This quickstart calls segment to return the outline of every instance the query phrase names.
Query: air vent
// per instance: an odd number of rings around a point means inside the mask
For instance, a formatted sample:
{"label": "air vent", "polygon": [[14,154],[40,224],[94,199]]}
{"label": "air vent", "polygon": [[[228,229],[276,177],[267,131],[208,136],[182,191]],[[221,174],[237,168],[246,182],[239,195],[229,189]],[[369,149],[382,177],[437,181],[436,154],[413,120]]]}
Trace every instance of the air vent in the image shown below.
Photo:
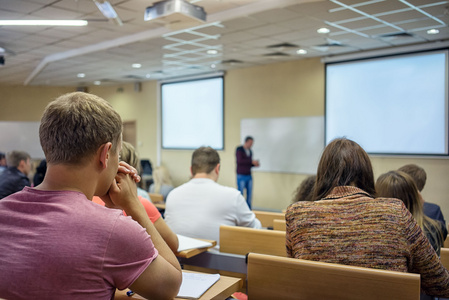
{"label": "air vent", "polygon": [[262,55],[266,57],[277,58],[290,56],[291,55],[281,52],[272,52],[274,53],[269,53]]}
{"label": "air vent", "polygon": [[297,48],[300,46],[289,43],[279,43],[281,44],[276,44],[267,46],[267,48]]}
{"label": "air vent", "polygon": [[221,64],[226,64],[230,65],[243,63],[243,61],[232,59],[228,59],[230,60],[225,60],[221,61]]}
{"label": "air vent", "polygon": [[378,37],[383,38],[410,38],[415,37],[411,34],[406,32],[397,32],[395,33],[391,33],[379,35]]}
{"label": "air vent", "polygon": [[123,78],[132,79],[144,79],[144,77],[133,75],[125,75],[127,76],[123,76]]}

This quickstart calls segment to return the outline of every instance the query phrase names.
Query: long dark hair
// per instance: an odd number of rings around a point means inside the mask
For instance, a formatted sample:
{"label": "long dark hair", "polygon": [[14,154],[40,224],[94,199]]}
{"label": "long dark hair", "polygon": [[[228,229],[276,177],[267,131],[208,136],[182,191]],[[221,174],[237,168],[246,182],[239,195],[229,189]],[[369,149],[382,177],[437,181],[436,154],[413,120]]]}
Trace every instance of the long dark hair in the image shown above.
{"label": "long dark hair", "polygon": [[363,190],[372,196],[375,195],[374,177],[371,163],[367,154],[360,145],[353,141],[345,138],[339,138],[334,140],[329,144],[325,148],[318,166],[314,197],[315,201],[321,199],[327,196],[334,187],[341,186],[346,186],[353,185]]}

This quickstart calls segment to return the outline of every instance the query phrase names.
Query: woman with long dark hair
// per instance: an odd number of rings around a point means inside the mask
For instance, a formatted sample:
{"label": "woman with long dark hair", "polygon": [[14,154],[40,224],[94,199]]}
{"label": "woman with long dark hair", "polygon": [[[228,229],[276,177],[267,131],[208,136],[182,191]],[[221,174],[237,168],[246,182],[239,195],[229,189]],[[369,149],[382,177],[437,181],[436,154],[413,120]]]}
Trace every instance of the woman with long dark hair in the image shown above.
{"label": "woman with long dark hair", "polygon": [[387,270],[418,273],[421,275],[421,288],[427,295],[449,297],[449,272],[442,266],[437,255],[418,224],[402,202],[397,199],[375,197],[374,176],[370,160],[366,152],[355,142],[343,137],[332,141],[324,150],[318,166],[313,202],[300,201],[289,206],[286,213],[286,244],[288,256],[295,258]]}

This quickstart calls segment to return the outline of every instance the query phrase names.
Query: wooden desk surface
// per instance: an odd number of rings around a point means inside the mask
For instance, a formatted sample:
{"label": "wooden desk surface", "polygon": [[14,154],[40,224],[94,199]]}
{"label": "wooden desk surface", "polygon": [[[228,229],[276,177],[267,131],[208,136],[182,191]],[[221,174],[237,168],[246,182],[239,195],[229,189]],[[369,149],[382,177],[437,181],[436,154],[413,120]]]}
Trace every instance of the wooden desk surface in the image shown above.
{"label": "wooden desk surface", "polygon": [[211,248],[215,247],[217,245],[217,241],[202,239],[198,239],[200,240],[208,242],[212,244],[213,245],[209,247],[199,248],[190,249],[175,253],[176,256],[179,257],[185,258],[189,258],[204,252]]}
{"label": "wooden desk surface", "polygon": [[[205,300],[214,299],[218,300],[220,299],[224,299],[230,296],[235,292],[236,292],[241,288],[242,284],[242,279],[233,277],[225,276],[221,275],[219,280],[206,291],[198,300]],[[146,299],[139,295],[135,294],[130,297],[128,297],[126,293],[130,289],[126,289],[122,291],[116,290],[115,300],[140,299]],[[186,298],[173,298],[177,300],[185,299]],[[192,271],[187,271],[183,270],[183,272],[190,272]],[[197,271],[193,273],[198,273]]]}
{"label": "wooden desk surface", "polygon": [[163,210],[165,210],[166,204],[162,202],[158,202],[156,203],[152,203],[154,204],[156,208]]}

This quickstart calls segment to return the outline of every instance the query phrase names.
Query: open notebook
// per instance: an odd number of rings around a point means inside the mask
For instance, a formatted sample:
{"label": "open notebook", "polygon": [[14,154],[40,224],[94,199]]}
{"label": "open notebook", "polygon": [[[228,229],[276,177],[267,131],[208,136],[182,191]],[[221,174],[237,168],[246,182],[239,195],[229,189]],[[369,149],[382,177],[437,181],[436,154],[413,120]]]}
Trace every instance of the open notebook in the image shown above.
{"label": "open notebook", "polygon": [[199,248],[212,247],[213,245],[212,243],[193,238],[192,238],[177,234],[178,239],[179,243],[178,250],[176,251],[180,252],[186,250]]}
{"label": "open notebook", "polygon": [[178,293],[177,297],[181,298],[192,299],[197,299],[201,297],[208,289],[220,279],[220,274],[203,274],[197,273],[183,272],[182,275],[183,278],[179,293]]}

